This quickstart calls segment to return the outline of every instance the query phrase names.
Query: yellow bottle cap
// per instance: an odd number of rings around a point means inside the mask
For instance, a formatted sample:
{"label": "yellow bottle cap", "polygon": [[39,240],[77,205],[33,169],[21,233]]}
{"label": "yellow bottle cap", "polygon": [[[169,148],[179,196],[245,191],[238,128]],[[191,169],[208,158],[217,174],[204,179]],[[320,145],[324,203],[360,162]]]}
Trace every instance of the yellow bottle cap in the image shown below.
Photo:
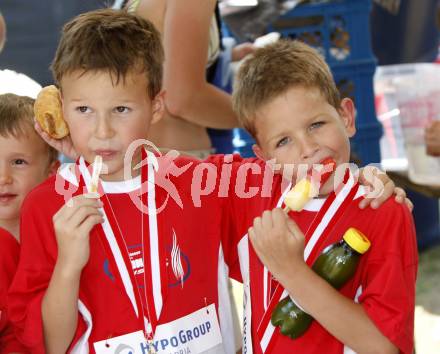
{"label": "yellow bottle cap", "polygon": [[343,238],[348,245],[357,252],[361,254],[363,254],[368,251],[369,247],[370,249],[371,244],[367,237],[364,235],[358,230],[354,228],[349,228],[345,233],[343,237]]}

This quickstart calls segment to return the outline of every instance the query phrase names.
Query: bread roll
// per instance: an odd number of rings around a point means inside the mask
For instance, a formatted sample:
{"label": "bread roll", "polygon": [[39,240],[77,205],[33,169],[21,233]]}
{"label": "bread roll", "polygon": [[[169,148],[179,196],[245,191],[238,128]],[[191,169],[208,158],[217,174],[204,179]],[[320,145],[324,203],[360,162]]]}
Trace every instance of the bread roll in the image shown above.
{"label": "bread roll", "polygon": [[59,91],[53,84],[42,89],[38,95],[34,107],[35,116],[42,129],[53,138],[60,139],[68,135],[69,133],[68,127],[63,117],[62,106]]}

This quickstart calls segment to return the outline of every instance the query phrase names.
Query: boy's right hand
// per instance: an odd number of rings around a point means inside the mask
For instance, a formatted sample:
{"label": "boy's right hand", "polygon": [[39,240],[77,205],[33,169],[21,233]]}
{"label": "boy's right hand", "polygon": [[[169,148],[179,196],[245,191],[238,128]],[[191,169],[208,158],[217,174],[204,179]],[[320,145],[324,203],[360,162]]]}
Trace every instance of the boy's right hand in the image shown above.
{"label": "boy's right hand", "polygon": [[58,247],[58,256],[57,263],[64,269],[69,272],[81,272],[88,261],[89,257],[89,235],[92,228],[97,224],[103,222],[102,212],[98,209],[102,207],[102,202],[95,198],[86,197],[84,194],[74,197],[57,212],[53,217],[53,221]]}
{"label": "boy's right hand", "polygon": [[270,211],[266,210],[261,217],[255,217],[253,225],[248,231],[249,238],[258,256],[275,278],[284,285],[284,282],[296,275],[301,274],[301,269],[308,268],[304,260],[304,235],[294,221],[280,208],[276,208]]}
{"label": "boy's right hand", "polygon": [[34,119],[34,127],[37,132],[42,138],[45,142],[54,148],[59,152],[72,160],[76,160],[79,156],[73,145],[72,141],[70,137],[70,134],[65,137],[61,139],[55,139],[49,136],[41,127],[36,119]]}

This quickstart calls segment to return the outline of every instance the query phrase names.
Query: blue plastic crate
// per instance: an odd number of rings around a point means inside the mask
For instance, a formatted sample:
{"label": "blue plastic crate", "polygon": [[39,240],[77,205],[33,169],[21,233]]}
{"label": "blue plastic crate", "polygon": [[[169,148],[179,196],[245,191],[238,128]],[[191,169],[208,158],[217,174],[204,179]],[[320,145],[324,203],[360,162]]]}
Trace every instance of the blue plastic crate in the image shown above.
{"label": "blue plastic crate", "polygon": [[336,0],[328,2],[303,4],[298,6],[279,18],[269,26],[269,31],[276,31],[281,33],[283,38],[298,39],[314,47],[324,55],[329,65],[354,60],[358,60],[373,59],[373,54],[371,48],[371,39],[370,32],[369,15],[371,8],[371,0]]}
{"label": "blue plastic crate", "polygon": [[252,147],[255,143],[255,141],[249,133],[245,129],[239,128],[235,128],[232,130],[233,138],[232,140],[233,150],[234,153],[239,153],[243,157],[255,157]]}

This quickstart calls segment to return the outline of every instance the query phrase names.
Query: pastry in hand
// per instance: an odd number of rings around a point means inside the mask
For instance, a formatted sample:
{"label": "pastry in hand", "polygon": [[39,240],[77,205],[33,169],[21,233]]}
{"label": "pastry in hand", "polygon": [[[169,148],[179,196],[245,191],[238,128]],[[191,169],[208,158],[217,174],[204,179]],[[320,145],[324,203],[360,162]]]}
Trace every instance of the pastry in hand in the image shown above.
{"label": "pastry in hand", "polygon": [[34,114],[39,124],[44,131],[53,138],[60,139],[68,135],[69,131],[68,127],[63,117],[62,106],[59,91],[53,84],[42,89],[38,95],[34,105]]}

